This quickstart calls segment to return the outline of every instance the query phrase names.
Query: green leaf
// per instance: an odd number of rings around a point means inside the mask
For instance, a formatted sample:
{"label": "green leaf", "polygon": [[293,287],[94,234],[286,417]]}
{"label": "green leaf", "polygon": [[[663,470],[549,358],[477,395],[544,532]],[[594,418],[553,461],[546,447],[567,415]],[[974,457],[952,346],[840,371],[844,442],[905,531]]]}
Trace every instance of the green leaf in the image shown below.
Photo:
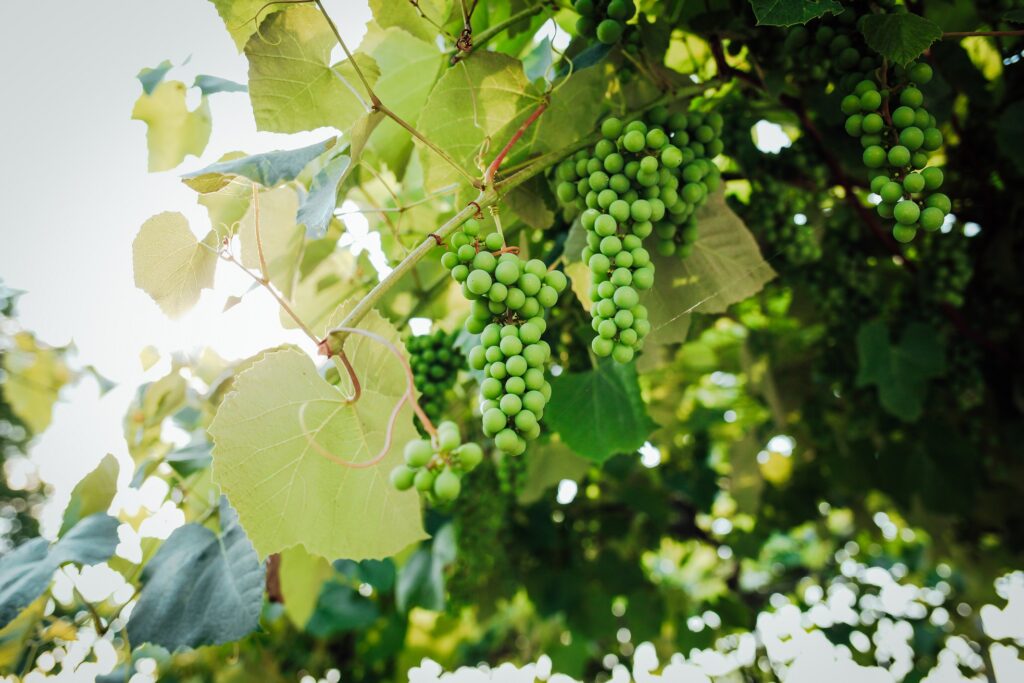
{"label": "green leaf", "polygon": [[1002,20],[1015,23],[1024,23],[1024,9],[1014,9],[1007,12],[1003,14]]}
{"label": "green leaf", "polygon": [[564,479],[578,481],[584,477],[593,465],[591,461],[578,455],[558,440],[533,446],[528,459],[524,485],[517,495],[517,500],[520,505],[528,505],[540,500],[545,493]]}
{"label": "green leaf", "polygon": [[[234,177],[242,176],[269,188],[285,181],[293,180],[315,159],[335,145],[337,138],[332,137],[321,142],[294,150],[280,150],[235,158],[218,162],[197,171],[183,175],[182,180],[185,184],[200,193],[216,193],[229,184]],[[248,194],[248,188],[244,188],[243,194]]]}
{"label": "green leaf", "polygon": [[[474,177],[481,174],[476,159],[482,150],[486,140],[490,141],[488,147],[491,156],[501,149],[519,119],[524,117],[534,103],[523,95],[529,85],[519,61],[504,55],[478,50],[471,59],[461,61],[445,72],[435,85],[418,120],[417,128],[425,136],[451,155],[459,165]],[[427,187],[433,191],[464,178],[429,149],[423,148],[421,154],[427,173]]]}
{"label": "green leaf", "polygon": [[555,151],[567,148],[592,132],[605,109],[607,101],[605,96],[609,82],[604,69],[595,67],[574,71],[567,79],[557,83],[551,95],[549,106],[536,122],[533,149],[538,152]]}
{"label": "green leaf", "polygon": [[330,563],[322,557],[308,553],[300,544],[281,552],[280,579],[282,593],[284,597],[284,605],[285,613],[297,628],[304,628],[315,610],[323,585],[334,573]]}
{"label": "green leaf", "polygon": [[32,433],[40,433],[48,427],[52,419],[53,407],[58,399],[61,388],[69,381],[71,374],[59,351],[41,344],[29,332],[18,332],[12,336],[13,344],[6,348],[0,358],[5,377],[2,383],[2,397],[16,416],[21,420]]}
{"label": "green leaf", "polygon": [[331,581],[322,588],[316,610],[307,624],[307,632],[319,638],[326,638],[338,633],[364,629],[371,625],[379,616],[379,610],[375,601],[361,595],[352,587]]}
{"label": "green leaf", "polygon": [[203,152],[210,137],[212,123],[208,101],[204,96],[196,110],[189,111],[186,102],[186,85],[179,81],[160,82],[151,93],[143,93],[135,103],[131,117],[147,124],[147,143],[149,156],[148,171],[153,172],[166,170],[176,167],[190,154],[199,157]]}
{"label": "green leaf", "polygon": [[545,420],[552,430],[559,434],[563,443],[578,454],[599,463],[616,454],[633,452],[643,445],[656,425],[647,414],[640,392],[635,365],[603,360],[592,370],[581,373],[565,373],[551,379],[552,395],[548,408],[545,412]]}
{"label": "green leaf", "polygon": [[118,462],[113,455],[109,454],[104,457],[96,468],[82,479],[73,489],[70,500],[64,514],[59,536],[63,536],[83,518],[96,513],[106,513],[116,493],[119,468]]}
{"label": "green leaf", "polygon": [[877,386],[882,406],[890,413],[906,421],[915,421],[921,413],[929,379],[941,376],[945,370],[945,349],[940,337],[928,326],[921,323],[911,323],[906,329],[899,343],[895,345],[891,343],[889,329],[884,321],[877,320],[862,325],[857,336],[859,367],[857,386],[861,387],[873,384]]}
{"label": "green leaf", "polygon": [[942,29],[932,21],[913,13],[869,14],[860,21],[860,28],[869,46],[884,57],[897,64],[905,65],[917,58],[934,42],[942,37]]}
{"label": "green leaf", "polygon": [[[328,126],[346,130],[367,111],[369,96],[357,75],[352,63],[346,60],[331,66],[330,55],[337,42],[324,16],[312,6],[292,5],[287,9],[274,14],[261,24],[261,31],[251,37],[245,48],[249,63],[249,87],[257,128],[264,131],[292,133]],[[372,59],[365,54],[355,54],[355,58],[372,87],[378,76],[378,70]]]}
{"label": "green leaf", "polygon": [[143,588],[127,625],[127,631],[133,645],[152,643],[172,651],[238,640],[258,628],[263,599],[265,570],[248,538],[237,522],[237,516],[222,498],[219,535],[199,524],[189,524],[174,530],[142,572]]}
{"label": "green leaf", "polygon": [[430,545],[419,548],[401,568],[398,574],[396,588],[396,600],[399,611],[406,612],[415,606],[434,611],[443,611],[445,607],[445,570],[456,558],[456,544],[454,530],[452,524],[447,524],[438,531]]}
{"label": "green leaf", "polygon": [[843,10],[842,5],[834,0],[750,0],[758,25],[787,26],[806,23],[811,20],[829,13],[840,14]]}
{"label": "green leaf", "polygon": [[419,12],[410,2],[394,2],[394,0],[370,0],[369,4],[376,22],[380,26],[385,29],[395,27],[408,31],[421,40],[433,43],[437,36],[437,32],[430,22],[420,16],[420,11],[438,23],[443,23],[450,12],[450,3],[443,0],[422,0],[419,4]]}
{"label": "green leaf", "polygon": [[215,233],[211,231],[201,243],[197,240],[184,216],[177,212],[165,212],[149,218],[142,226],[133,243],[133,264],[135,285],[146,292],[169,317],[175,318],[186,312],[198,301],[202,289],[212,289],[217,261],[218,240]]}
{"label": "green leaf", "polygon": [[[342,557],[357,559],[386,557],[423,538],[419,499],[414,491],[398,492],[391,487],[386,474],[402,461],[402,445],[415,437],[411,407],[404,405],[398,415],[390,448],[382,461],[372,467],[355,469],[335,463],[310,444],[314,438],[319,447],[344,460],[359,463],[375,456],[382,448],[390,413],[406,390],[405,375],[385,346],[354,334],[346,344],[346,352],[362,383],[361,399],[347,404],[339,391],[321,378],[309,356],[293,346],[265,353],[235,379],[233,391],[225,398],[208,430],[214,442],[214,479],[238,510],[241,520],[262,558],[300,543],[310,552],[331,559]],[[397,331],[375,312],[362,321],[362,328],[380,335],[401,346]],[[305,429],[298,418],[304,405]]]}
{"label": "green leaf", "polygon": [[142,85],[144,93],[148,95],[161,83],[164,77],[172,67],[172,63],[168,60],[165,60],[156,67],[151,68],[147,67],[140,70],[136,77]]}
{"label": "green leaf", "polygon": [[[433,40],[425,41],[400,28],[389,28],[382,31],[371,28],[359,49],[371,56],[377,64],[381,75],[374,87],[376,93],[384,103],[404,120],[413,121],[418,117],[445,63],[445,55],[441,53]],[[413,147],[412,137],[392,119],[383,121],[371,139],[370,147],[387,165],[397,177],[402,177]],[[415,23],[424,24],[418,17]]]}
{"label": "green leaf", "polygon": [[740,218],[726,204],[721,191],[709,198],[708,202],[698,213],[698,237],[692,254],[686,258],[657,256],[652,259],[656,269],[655,286],[644,295],[642,302],[647,306],[653,335],[664,342],[684,340],[688,322],[683,318],[691,312],[718,313],[725,311],[729,305],[745,299],[757,292],[776,274],[763,258],[755,240]]}
{"label": "green leaf", "polygon": [[269,14],[283,10],[288,6],[284,4],[269,3],[265,0],[211,0],[222,19],[236,46],[237,50],[241,52],[252,35],[257,32],[260,22],[264,21]]}
{"label": "green leaf", "polygon": [[[288,298],[292,291],[304,241],[304,231],[296,222],[299,198],[291,186],[258,191],[260,239],[264,258],[271,283]],[[257,272],[261,270],[260,245],[256,239],[256,206],[251,206],[240,222],[238,232],[241,249],[240,259],[243,265]]]}
{"label": "green leaf", "polygon": [[24,543],[0,558],[0,628],[5,627],[40,596],[50,584],[54,572],[63,564],[93,565],[105,561],[112,555],[118,543],[117,520],[105,514],[96,514],[82,520],[62,538],[52,545],[42,538],[34,538]]}
{"label": "green leaf", "polygon": [[226,79],[208,75],[197,75],[194,82],[193,87],[198,87],[204,96],[220,92],[248,92],[248,86]]}
{"label": "green leaf", "polygon": [[336,153],[313,178],[308,194],[304,197],[297,218],[298,223],[305,226],[306,237],[317,238],[323,236],[337,206],[337,196],[340,187],[356,165],[353,160],[358,162],[367,141],[384,116],[381,112],[374,112],[365,116],[353,126],[349,143],[346,148],[339,149]]}

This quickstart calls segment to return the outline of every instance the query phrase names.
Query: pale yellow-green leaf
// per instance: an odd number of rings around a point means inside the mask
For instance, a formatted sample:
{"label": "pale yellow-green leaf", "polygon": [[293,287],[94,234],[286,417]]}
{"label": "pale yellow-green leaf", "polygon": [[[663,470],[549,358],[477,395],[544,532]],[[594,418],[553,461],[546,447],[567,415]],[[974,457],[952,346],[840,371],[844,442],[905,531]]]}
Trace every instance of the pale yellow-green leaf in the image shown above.
{"label": "pale yellow-green leaf", "polygon": [[[236,377],[232,390],[225,398],[208,430],[213,441],[213,477],[239,513],[240,520],[261,557],[301,544],[311,553],[333,560],[342,557],[356,560],[389,556],[424,537],[419,499],[415,491],[397,492],[388,482],[389,471],[402,461],[402,445],[416,437],[410,406],[403,406],[396,421],[393,437],[383,461],[363,469],[342,466],[317,450],[311,440],[340,460],[358,463],[373,459],[385,445],[387,425],[392,410],[406,389],[404,373],[387,348],[363,337],[351,337],[345,350],[361,381],[362,395],[356,403],[345,403],[343,395],[320,376],[311,358],[295,347],[269,351]],[[391,340],[401,348],[398,332],[374,311],[362,321],[361,327]],[[299,419],[302,410],[306,426]]]}
{"label": "pale yellow-green leaf", "polygon": [[282,4],[269,3],[265,0],[211,0],[221,17],[239,52],[243,50],[249,38],[256,32],[260,22],[264,21],[269,14],[284,9],[288,5]]}
{"label": "pale yellow-green leaf", "polygon": [[[290,302],[294,311],[316,335],[324,335],[327,329],[327,322],[340,304],[363,293],[367,288],[361,275],[360,261],[346,249],[333,252],[295,285]],[[288,328],[296,328],[295,322],[282,311],[280,316],[281,324]]]}
{"label": "pale yellow-green leaf", "polygon": [[[295,223],[299,202],[294,188],[286,185],[274,189],[258,191],[259,232],[264,261],[272,284],[287,297],[291,294],[304,242],[304,229]],[[249,209],[240,221],[239,238],[241,245],[241,261],[247,268],[260,273],[261,263],[256,234],[256,205],[250,204]]]}
{"label": "pale yellow-green leaf", "polygon": [[160,353],[153,345],[148,345],[140,351],[139,358],[141,366],[144,371],[148,370],[160,360]]}
{"label": "pale yellow-green leaf", "polygon": [[58,535],[62,536],[80,520],[95,513],[102,513],[107,511],[116,493],[119,468],[116,458],[109,454],[104,457],[96,468],[82,479],[73,489],[69,503],[64,512],[62,525]]}
{"label": "pale yellow-green leaf", "polygon": [[691,312],[718,313],[725,311],[727,307],[756,293],[775,276],[775,272],[763,258],[755,240],[740,218],[726,205],[723,194],[719,192],[710,197],[707,204],[697,213],[698,235],[692,255],[684,259],[674,256],[652,258],[656,268],[655,285],[641,300],[648,308],[653,334],[678,321]]}
{"label": "pale yellow-green leaf", "polygon": [[133,243],[133,262],[135,285],[151,296],[164,312],[172,318],[178,317],[195,305],[203,289],[212,289],[217,261],[217,236],[211,231],[201,243],[197,240],[184,216],[177,212],[163,212],[152,217],[143,224]]}
{"label": "pale yellow-green leaf", "polygon": [[132,114],[133,119],[147,123],[147,142],[149,157],[148,169],[152,172],[166,170],[176,167],[190,154],[199,156],[203,153],[210,136],[212,124],[208,100],[204,97],[194,111],[187,110],[186,97],[187,86],[179,81],[167,81],[158,85],[150,95],[143,93],[136,102]]}
{"label": "pale yellow-green leaf", "polygon": [[[374,90],[384,103],[406,121],[414,121],[421,111],[446,59],[435,44],[421,39],[400,28],[383,29],[372,27],[359,48],[375,59],[381,74]],[[391,119],[382,122],[371,138],[370,147],[399,177],[408,160],[412,147],[412,137]]]}
{"label": "pale yellow-green leaf", "polygon": [[[463,60],[447,70],[436,83],[418,119],[418,130],[451,156],[461,167],[475,177],[481,175],[477,157],[486,166],[515,130],[513,124],[525,117],[536,101],[523,95],[529,86],[520,61],[502,54],[477,50],[470,59]],[[420,153],[426,169],[426,186],[433,190],[464,179],[459,173],[430,150],[421,146]]]}
{"label": "pale yellow-green leaf", "polygon": [[451,13],[451,0],[419,0],[418,7],[414,7],[412,3],[392,0],[370,0],[369,4],[377,24],[383,28],[398,27],[408,31],[423,40],[431,42],[437,39],[438,31],[433,24],[444,24]]}
{"label": "pale yellow-green leaf", "polygon": [[1003,57],[995,46],[993,38],[982,36],[970,36],[962,39],[961,44],[967,53],[971,61],[987,80],[992,81],[999,77],[1003,71]]}
{"label": "pale yellow-green leaf", "polygon": [[198,195],[197,202],[206,208],[213,229],[220,238],[228,237],[236,233],[239,223],[248,210],[252,195],[251,182],[244,178],[236,178],[215,191]]}
{"label": "pale yellow-green leaf", "polygon": [[296,545],[281,552],[280,579],[281,590],[284,598],[284,609],[286,614],[296,627],[303,628],[314,612],[323,583],[334,574],[331,564],[322,557],[308,553],[301,545]]}
{"label": "pale yellow-green leaf", "polygon": [[[249,90],[258,130],[288,133],[310,130],[325,126],[346,130],[361,116],[366,113],[369,96],[357,75],[352,63],[347,60],[331,66],[330,61],[331,51],[338,43],[323,15],[313,6],[294,5],[274,14],[261,24],[261,31],[251,37],[244,49],[249,61]],[[358,54],[354,56],[372,88],[378,76],[377,65],[366,54]]]}
{"label": "pale yellow-green leaf", "polygon": [[48,597],[44,595],[38,598],[0,631],[0,671],[10,672],[14,669],[24,654],[26,641],[34,634],[46,608]]}
{"label": "pale yellow-green leaf", "polygon": [[593,275],[588,266],[580,261],[571,261],[564,266],[565,273],[569,277],[572,290],[585,310],[589,311],[593,304],[590,292],[593,280]]}
{"label": "pale yellow-green leaf", "polygon": [[61,389],[71,379],[71,373],[57,351],[39,344],[33,336],[26,332],[19,332],[13,337],[14,344],[3,356],[3,368],[6,373],[3,389],[4,396],[13,411],[25,424],[32,433],[40,433],[50,425],[53,407],[57,400]]}

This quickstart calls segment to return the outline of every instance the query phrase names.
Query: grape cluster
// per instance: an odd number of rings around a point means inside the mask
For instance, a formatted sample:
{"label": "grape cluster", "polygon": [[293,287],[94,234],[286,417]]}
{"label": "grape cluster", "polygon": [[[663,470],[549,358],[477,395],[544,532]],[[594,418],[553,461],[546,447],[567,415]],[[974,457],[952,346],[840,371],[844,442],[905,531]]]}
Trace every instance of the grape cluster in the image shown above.
{"label": "grape cluster", "polygon": [[792,74],[806,74],[814,81],[836,82],[842,90],[850,90],[867,74],[880,65],[880,58],[868,48],[857,26],[857,15],[851,8],[836,15],[828,16],[807,25],[796,25],[788,30],[782,48],[786,66]]}
{"label": "grape cluster", "polygon": [[580,223],[587,232],[587,243],[580,255],[595,276],[591,290],[593,329],[598,333],[591,344],[595,354],[602,357],[611,356],[619,362],[630,362],[650,329],[646,307],[639,303],[640,293],[654,284],[654,264],[642,241],[651,234],[656,234],[659,254],[687,256],[697,235],[694,214],[720,182],[719,169],[709,160],[722,152],[721,133],[723,121],[719,114],[694,112],[670,114],[666,107],[653,108],[645,120],[637,119],[625,124],[613,116],[601,123],[601,138],[591,150],[582,150],[559,164],[555,172],[557,197],[568,210],[580,213]]}
{"label": "grape cluster", "polygon": [[580,16],[576,24],[577,34],[581,36],[592,36],[602,43],[608,45],[613,45],[619,42],[626,35],[627,41],[634,32],[627,32],[627,21],[631,19],[636,12],[636,6],[634,0],[576,0],[573,4],[575,10]]}
{"label": "grape cluster", "polygon": [[481,389],[481,409],[484,434],[494,438],[496,447],[504,453],[519,455],[525,451],[527,440],[535,439],[540,433],[539,422],[552,392],[544,371],[551,354],[550,346],[540,338],[546,329],[544,310],[553,307],[569,282],[563,272],[555,270],[549,271],[542,261],[535,259],[525,261],[506,248],[500,232],[493,232],[480,239],[481,224],[470,218],[450,240],[450,249],[442,258],[442,263],[462,286],[463,295],[472,302],[470,316],[466,322],[466,331],[481,335],[480,344],[471,349],[468,356],[470,368],[484,373]]}
{"label": "grape cluster", "polygon": [[395,467],[390,474],[390,481],[397,490],[402,491],[414,488],[440,502],[449,502],[457,498],[461,490],[461,479],[464,474],[473,470],[483,460],[483,451],[478,444],[471,442],[463,443],[457,425],[449,420],[438,424],[436,437],[432,440],[418,439],[407,442],[404,451],[405,464]]}
{"label": "grape cluster", "polygon": [[730,204],[760,239],[769,255],[780,254],[789,264],[800,266],[820,260],[823,252],[813,228],[807,221],[807,213],[816,198],[813,194],[779,181],[770,176],[765,176],[757,180],[747,205],[730,196]]}
{"label": "grape cluster", "polygon": [[438,330],[432,334],[409,337],[406,341],[406,348],[410,356],[410,365],[414,375],[415,385],[422,395],[420,406],[431,420],[438,420],[442,413],[444,395],[455,383],[459,370],[464,368],[465,364],[463,355],[453,348],[457,333],[448,333],[443,330]]}
{"label": "grape cluster", "polygon": [[927,84],[933,76],[932,68],[923,62],[893,69],[893,76],[904,81],[900,86],[885,88],[873,78],[861,80],[849,95],[842,98],[841,109],[847,116],[845,127],[850,136],[859,137],[863,148],[863,162],[870,170],[870,189],[881,198],[876,208],[882,218],[896,220],[892,235],[900,242],[911,242],[920,227],[928,231],[937,231],[952,208],[949,196],[937,191],[944,181],[941,168],[928,166],[930,153],[942,147],[943,137],[934,117],[923,106],[923,96],[917,85]]}

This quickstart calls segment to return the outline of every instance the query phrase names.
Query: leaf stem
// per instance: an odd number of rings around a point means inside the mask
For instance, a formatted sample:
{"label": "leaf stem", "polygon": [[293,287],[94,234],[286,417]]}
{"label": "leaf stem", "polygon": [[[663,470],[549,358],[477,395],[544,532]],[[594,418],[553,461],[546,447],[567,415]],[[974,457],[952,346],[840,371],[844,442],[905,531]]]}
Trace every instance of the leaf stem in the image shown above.
{"label": "leaf stem", "polygon": [[254,228],[261,274],[265,284],[270,282],[269,270],[266,261],[261,237],[260,224],[260,213],[258,187],[256,183],[251,183],[252,195],[252,199],[254,211]]}
{"label": "leaf stem", "polygon": [[361,68],[348,48],[335,24],[323,5],[321,0],[314,0],[317,6],[327,21],[341,46],[347,58],[352,65],[356,73],[363,85],[375,109],[379,106],[380,102],[366,78]]}
{"label": "leaf stem", "polygon": [[548,107],[548,102],[546,98],[522,124],[512,136],[487,169],[484,176],[484,185],[491,185],[501,163],[512,148],[524,134],[529,127],[533,124]]}
{"label": "leaf stem", "polygon": [[480,188],[480,181],[467,171],[453,158],[445,151],[435,144],[384,104],[378,100],[375,105],[375,108],[390,118],[396,123],[449,164],[464,177],[475,187]]}

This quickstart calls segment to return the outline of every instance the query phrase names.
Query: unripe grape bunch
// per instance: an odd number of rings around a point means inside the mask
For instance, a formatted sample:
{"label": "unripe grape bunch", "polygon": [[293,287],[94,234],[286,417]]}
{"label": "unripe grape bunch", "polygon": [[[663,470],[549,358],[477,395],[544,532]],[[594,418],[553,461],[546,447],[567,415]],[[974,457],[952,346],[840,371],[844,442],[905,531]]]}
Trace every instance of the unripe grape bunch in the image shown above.
{"label": "unripe grape bunch", "polygon": [[466,322],[467,332],[480,335],[480,343],[471,349],[468,355],[470,368],[484,373],[481,389],[481,411],[484,435],[494,438],[495,446],[504,453],[517,456],[526,450],[526,443],[540,435],[539,422],[552,392],[544,371],[551,354],[550,346],[540,338],[546,329],[544,312],[555,304],[567,285],[566,276],[561,271],[549,270],[542,261],[535,259],[526,261],[505,246],[501,233],[496,231],[481,237],[481,222],[471,218],[451,237],[449,249],[442,257],[442,263],[461,286],[464,296],[472,302],[470,315]]}
{"label": "unripe grape bunch", "polygon": [[583,36],[592,36],[602,43],[608,45],[617,44],[627,32],[627,22],[636,14],[636,6],[633,0],[575,0],[573,7],[580,16],[576,24],[577,34]]}
{"label": "unripe grape bunch", "polygon": [[697,231],[694,214],[720,182],[720,173],[710,159],[722,152],[720,136],[723,123],[721,115],[696,112],[671,114],[662,106],[650,111],[645,120],[622,121],[612,116],[601,124],[601,139],[589,150],[582,150],[559,164],[555,172],[555,194],[569,213],[579,213],[580,224],[587,232],[587,243],[580,256],[595,276],[591,289],[593,328],[597,335],[591,343],[594,354],[624,363],[631,361],[650,329],[647,308],[639,303],[640,293],[654,285],[654,266],[643,240],[655,233],[659,254],[689,256]]}
{"label": "unripe grape bunch", "polygon": [[875,210],[882,218],[895,220],[893,235],[900,242],[911,242],[919,229],[938,231],[952,207],[948,196],[938,191],[943,182],[943,171],[936,166],[928,166],[930,155],[943,145],[943,135],[936,125],[936,119],[923,106],[923,95],[917,86],[926,84],[932,79],[933,71],[928,64],[919,61],[905,68],[896,67],[891,72],[902,83],[885,88],[874,78],[861,80],[851,93],[843,98],[840,108],[847,117],[845,127],[850,136],[859,137],[863,148],[863,162],[869,169],[870,190],[881,198]]}
{"label": "unripe grape bunch", "polygon": [[406,342],[410,365],[413,372],[415,385],[422,395],[420,406],[431,420],[438,420],[443,412],[443,402],[445,394],[455,383],[460,369],[465,367],[465,357],[454,346],[456,335],[439,329],[432,334],[409,337]]}
{"label": "unripe grape bunch", "polygon": [[434,501],[445,503],[455,500],[461,491],[461,477],[472,470],[483,460],[483,451],[478,444],[471,442],[463,443],[458,427],[454,422],[446,421],[438,425],[434,438],[412,440],[406,444],[403,455],[405,463],[394,468],[390,475],[390,481],[397,490],[404,491],[414,487]]}

